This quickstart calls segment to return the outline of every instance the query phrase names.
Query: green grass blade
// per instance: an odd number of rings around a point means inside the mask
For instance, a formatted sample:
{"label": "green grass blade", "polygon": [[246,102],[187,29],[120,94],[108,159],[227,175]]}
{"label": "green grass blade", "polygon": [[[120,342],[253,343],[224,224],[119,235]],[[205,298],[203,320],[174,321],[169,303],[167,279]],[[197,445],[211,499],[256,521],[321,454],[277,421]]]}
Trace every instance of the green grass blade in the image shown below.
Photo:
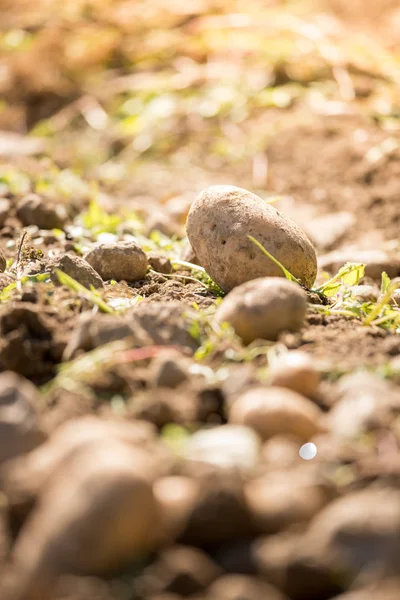
{"label": "green grass blade", "polygon": [[252,236],[248,235],[247,237],[267,256],[271,259],[270,260],[280,268],[284,274],[284,276],[289,280],[297,283],[301,282],[287,270],[274,256],[267,251],[261,243]]}
{"label": "green grass blade", "polygon": [[103,312],[108,313],[115,314],[116,311],[105,302],[95,293],[86,288],[74,279],[62,271],[56,268],[55,272],[60,283],[66,286],[72,291],[76,292],[95,305]]}

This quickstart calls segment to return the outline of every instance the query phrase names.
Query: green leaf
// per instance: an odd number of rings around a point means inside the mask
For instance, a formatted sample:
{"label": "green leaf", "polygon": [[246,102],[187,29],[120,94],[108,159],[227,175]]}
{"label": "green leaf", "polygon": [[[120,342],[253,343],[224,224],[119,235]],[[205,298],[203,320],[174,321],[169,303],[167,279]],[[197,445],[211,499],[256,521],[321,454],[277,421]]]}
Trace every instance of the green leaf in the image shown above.
{"label": "green leaf", "polygon": [[315,290],[316,292],[321,293],[328,297],[335,295],[341,286],[341,285],[345,284],[350,286],[357,285],[364,275],[365,271],[365,265],[361,263],[346,263],[338,272],[335,276]]}

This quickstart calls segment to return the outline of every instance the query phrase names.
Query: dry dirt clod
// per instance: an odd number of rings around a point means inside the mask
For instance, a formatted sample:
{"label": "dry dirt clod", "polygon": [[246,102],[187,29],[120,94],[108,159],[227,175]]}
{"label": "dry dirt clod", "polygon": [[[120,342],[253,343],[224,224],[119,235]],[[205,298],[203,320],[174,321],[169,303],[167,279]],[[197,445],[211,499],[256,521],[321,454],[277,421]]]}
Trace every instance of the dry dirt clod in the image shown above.
{"label": "dry dirt clod", "polygon": [[172,265],[170,260],[166,257],[154,252],[148,252],[147,255],[148,262],[151,268],[159,273],[168,274],[172,273]]}
{"label": "dry dirt clod", "polygon": [[138,244],[134,242],[119,242],[121,243],[102,244],[94,248],[86,254],[85,259],[101,277],[104,281],[113,279],[118,281],[122,280],[132,282],[144,279],[147,271],[148,264],[146,255]]}
{"label": "dry dirt clod", "polygon": [[58,577],[66,572],[87,575],[105,574],[122,567],[146,554],[153,546],[160,516],[159,507],[152,490],[152,465],[147,455],[112,439],[106,446],[99,442],[83,447],[65,463],[62,470],[55,473],[44,490],[37,508],[33,512],[24,526],[14,548],[13,563],[20,574],[18,598],[22,600],[45,600],[52,597],[52,589]]}
{"label": "dry dirt clod", "polygon": [[300,351],[293,351],[281,355],[274,361],[270,365],[268,371],[268,380],[271,385],[283,387],[290,389],[300,394],[309,398],[315,398],[318,392],[321,378],[312,358],[307,353]]}
{"label": "dry dirt clod", "polygon": [[307,303],[305,294],[300,286],[285,279],[273,277],[266,277],[251,280],[240,285],[228,294],[216,312],[215,318],[218,323],[228,322],[246,345],[258,339],[276,340],[283,331],[297,332],[303,326],[306,314]]}
{"label": "dry dirt clod", "polygon": [[322,430],[322,412],[314,403],[297,393],[288,389],[279,387],[267,387],[259,386],[246,391],[234,402],[229,414],[229,422],[242,424],[253,428],[264,440],[279,434],[291,434],[297,436],[303,440],[307,440]]}
{"label": "dry dirt clod", "polygon": [[259,197],[244,189],[232,186],[213,186],[202,192],[194,201],[190,209],[187,222],[187,232],[190,243],[201,264],[222,289],[227,292],[246,281],[266,276],[283,277],[282,270],[247,237],[252,236],[292,274],[310,288],[315,280],[317,269],[315,252],[305,233],[295,224]]}
{"label": "dry dirt clod", "polygon": [[35,194],[30,194],[21,199],[17,206],[17,215],[24,226],[35,225],[41,229],[63,229],[68,219],[68,215],[65,207],[61,204],[55,205],[43,199],[39,196]]}
{"label": "dry dirt clod", "polygon": [[12,372],[8,371],[0,374],[0,465],[6,461],[19,455],[29,452],[43,442],[46,437],[41,428],[39,420],[39,408],[41,404],[40,394],[36,387],[27,380]]}
{"label": "dry dirt clod", "polygon": [[152,371],[152,378],[155,387],[159,387],[176,388],[188,380],[190,376],[188,370],[190,362],[178,352],[167,350],[154,359],[151,367]]}
{"label": "dry dirt clod", "polygon": [[96,288],[100,288],[103,286],[103,282],[100,276],[91,266],[87,261],[80,257],[72,255],[67,254],[55,260],[51,267],[51,272],[50,276],[52,281],[57,284],[60,284],[55,270],[58,269],[70,276],[83,286],[89,289],[92,287]]}

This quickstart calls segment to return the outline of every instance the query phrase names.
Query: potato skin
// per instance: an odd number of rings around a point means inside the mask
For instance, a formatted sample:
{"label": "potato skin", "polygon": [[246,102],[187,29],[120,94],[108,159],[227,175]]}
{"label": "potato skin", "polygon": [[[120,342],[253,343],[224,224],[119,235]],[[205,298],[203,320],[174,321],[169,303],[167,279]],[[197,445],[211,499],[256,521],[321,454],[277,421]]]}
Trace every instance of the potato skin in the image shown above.
{"label": "potato skin", "polygon": [[191,245],[200,263],[208,273],[224,291],[228,291],[246,281],[264,276],[283,276],[281,269],[259,250],[248,237],[250,235],[260,242],[278,261],[306,286],[310,288],[316,279],[317,263],[315,252],[311,243],[304,232],[293,222],[281,214],[272,206],[256,195],[244,189],[233,186],[212,186],[200,193],[191,205],[187,221],[187,234]]}
{"label": "potato skin", "polygon": [[228,322],[246,345],[257,339],[265,339],[275,341],[282,331],[297,331],[303,326],[306,314],[307,304],[305,293],[300,286],[285,279],[272,277],[263,277],[244,283],[232,290],[222,302],[215,315],[215,320],[220,323]]}
{"label": "potato skin", "polygon": [[105,444],[97,440],[81,448],[63,465],[63,469],[53,475],[43,491],[38,503],[25,524],[14,547],[13,562],[20,575],[16,597],[20,600],[46,600],[52,597],[51,590],[58,576],[65,573],[75,573],[85,575],[102,575],[122,567],[146,553],[153,546],[159,522],[160,508],[152,490],[152,465],[147,455],[120,442],[112,439]]}
{"label": "potato skin", "polygon": [[244,425],[252,428],[265,440],[277,435],[284,434],[294,435],[302,439],[307,440],[323,430],[322,421],[322,413],[318,407],[306,398],[288,389],[277,387],[267,387],[259,386],[250,389],[242,394],[234,403],[229,414],[229,422]]}

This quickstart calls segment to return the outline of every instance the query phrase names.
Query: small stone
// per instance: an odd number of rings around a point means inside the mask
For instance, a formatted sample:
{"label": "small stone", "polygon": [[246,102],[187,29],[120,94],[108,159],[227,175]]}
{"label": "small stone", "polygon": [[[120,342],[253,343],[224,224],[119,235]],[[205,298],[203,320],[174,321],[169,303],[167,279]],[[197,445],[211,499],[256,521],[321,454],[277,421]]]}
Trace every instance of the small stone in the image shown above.
{"label": "small stone", "polygon": [[149,252],[147,255],[148,262],[151,268],[159,273],[168,274],[172,273],[172,265],[170,260],[166,257],[154,252]]}
{"label": "small stone", "polygon": [[60,284],[55,270],[58,269],[70,276],[83,286],[89,289],[92,287],[99,288],[103,286],[103,281],[99,275],[85,259],[76,256],[66,254],[57,260],[52,265],[50,278],[56,284]]}
{"label": "small stone", "polygon": [[7,218],[11,208],[10,200],[3,198],[1,199],[0,200],[0,227],[3,227],[4,224],[6,219]]}
{"label": "small stone", "polygon": [[39,196],[35,194],[30,194],[19,201],[17,208],[17,215],[24,226],[35,225],[41,229],[63,229],[68,218],[68,215],[65,207],[61,204],[56,205],[44,200]]}
{"label": "small stone", "polygon": [[0,465],[6,460],[30,451],[44,441],[45,437],[40,427],[37,407],[40,403],[40,395],[36,387],[28,381],[12,372],[6,371],[0,375]]}
{"label": "small stone", "polygon": [[365,264],[365,276],[369,277],[374,280],[380,281],[382,272],[385,271],[390,278],[400,275],[400,260],[399,256],[392,255],[382,250],[349,250],[337,251],[332,252],[321,257],[318,262],[319,270],[323,270],[333,274],[337,273],[342,266],[349,262],[354,263],[361,263]]}
{"label": "small stone", "polygon": [[287,331],[296,332],[303,326],[306,314],[307,303],[305,294],[299,285],[282,278],[268,277],[250,280],[238,286],[232,290],[222,302],[215,315],[217,323],[228,322],[246,345],[257,339],[276,340],[281,332]]}
{"label": "small stone", "polygon": [[146,255],[137,243],[133,242],[122,242],[118,243],[102,244],[94,248],[86,254],[85,259],[105,281],[113,279],[118,281],[122,280],[132,282],[144,279],[147,269],[148,264]]}
{"label": "small stone", "polygon": [[302,445],[299,451],[299,456],[304,460],[311,460],[315,458],[317,454],[317,448],[315,444],[311,442]]}

